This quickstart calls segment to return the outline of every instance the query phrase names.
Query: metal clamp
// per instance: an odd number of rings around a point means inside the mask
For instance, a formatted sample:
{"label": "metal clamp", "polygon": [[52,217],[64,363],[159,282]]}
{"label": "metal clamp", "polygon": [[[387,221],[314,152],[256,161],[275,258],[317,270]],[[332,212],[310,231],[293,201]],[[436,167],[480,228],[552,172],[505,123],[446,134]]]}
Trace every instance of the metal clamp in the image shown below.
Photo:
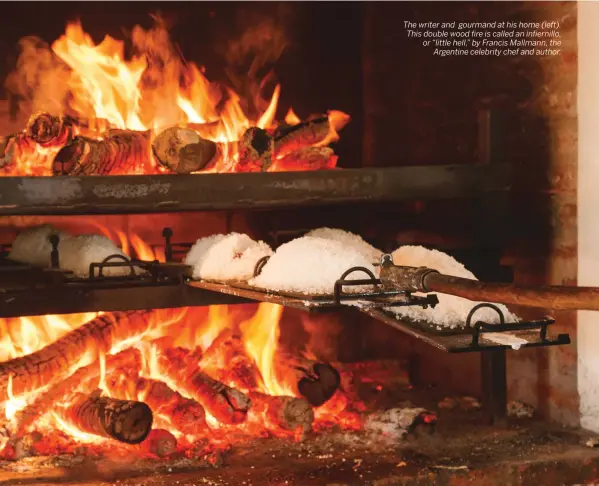
{"label": "metal clamp", "polygon": [[263,268],[270,258],[271,257],[267,255],[260,258],[256,263],[255,268],[254,266],[253,276],[256,277],[260,274]]}
{"label": "metal clamp", "polygon": [[[471,346],[478,347],[481,335],[485,332],[507,332],[527,330],[539,330],[539,338],[541,342],[547,342],[547,327],[556,321],[551,317],[547,316],[543,319],[536,321],[529,321],[506,323],[504,314],[496,305],[488,303],[482,303],[473,307],[469,313],[466,320],[466,329],[472,329],[472,341]],[[472,319],[475,313],[482,308],[490,308],[496,311],[500,318],[500,324],[491,324],[481,321],[479,321],[472,325]],[[557,339],[564,339],[561,335]]]}
{"label": "metal clamp", "polygon": [[[132,261],[125,256],[118,254],[114,254],[107,257],[99,263],[91,263],[89,269],[89,279],[101,278],[105,277],[103,273],[103,268],[114,267],[121,268],[128,267],[130,270],[130,276],[132,277],[136,276],[135,267]],[[98,276],[95,275],[95,269],[98,269]],[[114,261],[119,260],[121,261]]]}

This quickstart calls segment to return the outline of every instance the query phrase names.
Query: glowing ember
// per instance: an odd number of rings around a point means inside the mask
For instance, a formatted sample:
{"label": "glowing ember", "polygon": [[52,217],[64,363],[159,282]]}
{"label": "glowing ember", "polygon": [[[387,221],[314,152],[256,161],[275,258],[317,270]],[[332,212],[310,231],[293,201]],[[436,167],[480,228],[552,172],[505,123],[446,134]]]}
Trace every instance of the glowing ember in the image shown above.
{"label": "glowing ember", "polygon": [[[35,38],[23,39],[17,69],[7,80],[7,88],[26,100],[33,116],[25,132],[9,138],[2,143],[4,155],[0,160],[3,175],[27,175],[46,176],[54,174],[95,175],[132,174],[157,174],[169,172],[235,172],[245,170],[309,170],[334,168],[337,159],[326,153],[271,153],[268,161],[241,160],[239,146],[245,132],[252,127],[263,129],[276,142],[281,126],[275,121],[282,87],[265,88],[267,79],[251,79],[256,69],[249,73],[249,92],[254,99],[244,100],[230,88],[209,81],[200,67],[184,60],[170,41],[165,25],[159,21],[155,27],[147,31],[136,25],[131,39],[132,57],[125,58],[125,42],[107,36],[97,45],[78,22],[69,24],[64,34],[48,48]],[[193,130],[204,140],[216,144],[208,155],[198,155],[199,146],[195,145],[188,150],[197,160],[193,163],[166,163],[148,144],[167,128],[176,126]],[[339,111],[330,111],[324,133],[308,138],[300,134],[296,148],[324,147],[339,139],[338,132],[349,120],[349,116]],[[284,126],[301,126],[301,119],[289,107]],[[50,84],[39,79],[53,79]]]}

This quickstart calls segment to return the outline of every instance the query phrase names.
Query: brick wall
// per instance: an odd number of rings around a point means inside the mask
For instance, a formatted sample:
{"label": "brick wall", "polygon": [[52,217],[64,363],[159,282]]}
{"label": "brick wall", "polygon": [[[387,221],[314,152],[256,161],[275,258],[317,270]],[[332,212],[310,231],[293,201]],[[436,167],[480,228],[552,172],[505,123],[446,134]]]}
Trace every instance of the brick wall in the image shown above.
{"label": "brick wall", "polygon": [[[453,2],[446,4],[421,2],[387,3],[370,2],[365,6],[364,49],[364,159],[367,165],[376,166],[456,163],[471,164],[478,160],[475,109],[482,104],[494,107],[504,119],[501,132],[500,157],[514,166],[514,189],[511,199],[511,217],[505,226],[506,238],[501,244],[504,256],[503,263],[513,267],[515,282],[525,284],[575,284],[577,275],[576,173],[577,159],[577,117],[576,97],[577,77],[576,2]],[[562,39],[562,55],[550,57],[435,57],[417,42],[406,37],[403,20],[464,21],[532,21],[559,20]],[[579,421],[576,352],[576,313],[552,313],[557,319],[556,332],[568,332],[573,337],[574,345],[550,349],[526,350],[510,353],[508,364],[510,397],[524,400],[536,406],[542,416],[567,424],[575,424]],[[470,228],[482,214],[449,202],[443,207],[436,207],[438,218],[446,222],[428,228],[439,233],[435,243],[442,248],[451,232],[447,227]],[[478,359],[472,356],[469,362],[457,366],[477,367]],[[522,316],[539,314],[517,309]]]}

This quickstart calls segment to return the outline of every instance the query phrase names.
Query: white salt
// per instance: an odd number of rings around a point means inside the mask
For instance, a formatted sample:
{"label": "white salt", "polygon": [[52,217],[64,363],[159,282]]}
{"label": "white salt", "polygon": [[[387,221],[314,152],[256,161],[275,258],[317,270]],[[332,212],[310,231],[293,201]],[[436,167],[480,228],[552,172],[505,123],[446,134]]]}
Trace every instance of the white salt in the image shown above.
{"label": "white salt", "polygon": [[252,278],[257,262],[263,257],[272,255],[273,251],[267,244],[261,241],[255,241],[245,234],[231,233],[227,235],[220,234],[198,239],[185,258],[184,263],[193,267],[192,278],[225,281],[232,280],[245,281]]}
{"label": "white salt", "polygon": [[69,237],[67,234],[59,231],[50,225],[43,225],[25,229],[18,234],[13,243],[8,258],[14,261],[38,267],[47,268],[51,266],[51,256],[52,246],[49,240],[50,236],[54,234],[58,235],[61,241]]}
{"label": "white salt", "polygon": [[[335,282],[341,277],[344,272],[353,267],[365,267],[375,274],[375,269],[370,260],[354,248],[348,247],[338,241],[310,236],[305,236],[293,240],[279,247],[263,268],[259,276],[250,281],[251,285],[275,291],[287,291],[311,294],[333,294]],[[347,279],[362,279],[369,278],[362,271],[350,275]],[[362,290],[355,287],[347,287],[343,290],[347,292]]]}
{"label": "white salt", "polygon": [[[424,309],[420,307],[397,307],[388,309],[399,316],[418,321],[427,321],[448,328],[455,328],[464,325],[467,317],[472,308],[479,303],[451,295],[436,293],[439,303],[433,308]],[[424,267],[436,270],[443,274],[458,277],[477,280],[475,276],[459,262],[449,255],[436,250],[432,250],[419,246],[403,246],[393,253],[394,264],[401,266]],[[473,317],[472,324],[481,321],[492,324],[499,323],[499,315],[495,310],[488,308],[480,308]],[[517,321],[517,317],[512,314],[503,304],[495,304],[504,314],[506,323]]]}
{"label": "white salt", "polygon": [[[105,236],[101,235],[80,235],[68,237],[60,241],[59,246],[60,268],[71,271],[78,277],[88,277],[91,263],[100,263],[110,256],[117,255],[130,259],[115,243]],[[131,273],[130,267],[125,265],[116,267],[104,267],[102,270],[102,275],[107,276],[125,276]],[[124,260],[120,258],[109,259],[109,262],[120,263],[124,263]],[[134,269],[137,274],[140,270],[140,268]],[[97,276],[99,270],[95,270]]]}
{"label": "white salt", "polygon": [[481,337],[494,343],[506,346],[510,346],[513,350],[519,350],[523,345],[528,344],[528,341],[522,338],[516,336],[512,334],[502,333],[482,333]]}
{"label": "white salt", "polygon": [[347,248],[354,249],[363,255],[372,263],[378,263],[383,253],[368,243],[360,236],[350,232],[339,229],[324,227],[313,230],[306,235],[340,242]]}
{"label": "white salt", "polygon": [[[73,236],[65,232],[60,231],[49,225],[43,225],[21,231],[14,241],[8,258],[15,261],[43,268],[51,268],[51,258],[52,246],[49,240],[51,235],[55,234],[59,236],[58,252],[59,256],[59,267],[64,270],[70,271],[79,277],[88,277],[90,264],[102,262],[107,256],[118,255],[128,258],[111,240],[104,236],[98,235],[87,235]],[[107,276],[127,275],[131,270],[127,267],[108,267],[103,270],[103,274]]]}

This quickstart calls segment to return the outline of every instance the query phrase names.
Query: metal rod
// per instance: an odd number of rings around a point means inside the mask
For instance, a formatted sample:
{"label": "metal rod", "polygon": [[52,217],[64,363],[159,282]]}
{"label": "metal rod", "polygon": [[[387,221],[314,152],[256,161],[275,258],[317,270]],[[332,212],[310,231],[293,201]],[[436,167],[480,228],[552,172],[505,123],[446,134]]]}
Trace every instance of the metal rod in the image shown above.
{"label": "metal rod", "polygon": [[496,349],[481,354],[481,373],[483,400],[483,408],[487,415],[490,424],[495,425],[499,425],[505,423],[507,415],[507,386],[506,363],[506,353],[504,349]]}

